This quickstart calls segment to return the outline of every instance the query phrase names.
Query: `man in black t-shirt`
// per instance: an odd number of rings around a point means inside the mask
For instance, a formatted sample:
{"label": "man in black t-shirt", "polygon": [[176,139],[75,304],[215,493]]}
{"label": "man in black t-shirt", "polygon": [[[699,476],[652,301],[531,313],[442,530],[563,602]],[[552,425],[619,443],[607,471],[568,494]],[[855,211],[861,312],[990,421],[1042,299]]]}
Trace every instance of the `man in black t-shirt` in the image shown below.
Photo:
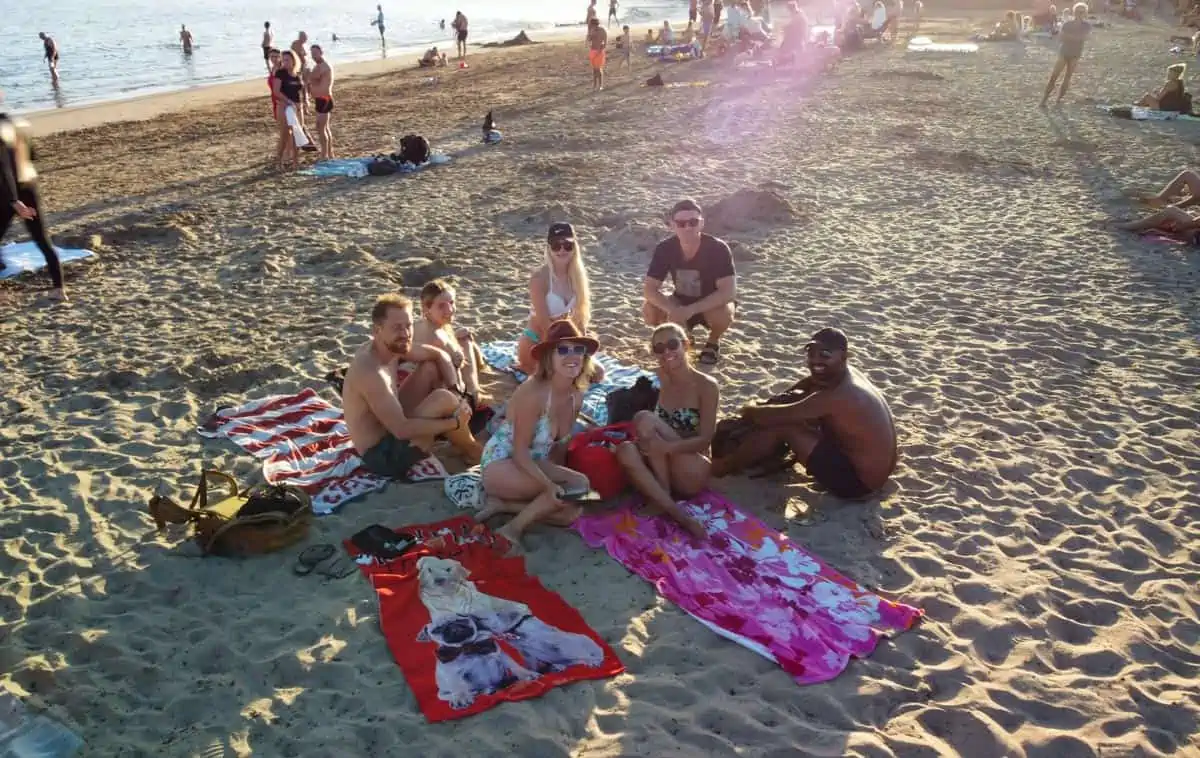
{"label": "man in black t-shirt", "polygon": [[[709,328],[709,337],[701,352],[700,363],[713,366],[719,359],[719,339],[733,323],[736,306],[736,275],[730,247],[723,241],[703,232],[703,216],[699,205],[691,200],[682,200],[673,207],[669,220],[676,235],[657,244],[645,279],[643,314],[647,324],[655,326],[665,322],[677,323],[690,330],[701,323]],[[668,295],[662,291],[662,285],[669,274],[674,284],[674,292]]]}

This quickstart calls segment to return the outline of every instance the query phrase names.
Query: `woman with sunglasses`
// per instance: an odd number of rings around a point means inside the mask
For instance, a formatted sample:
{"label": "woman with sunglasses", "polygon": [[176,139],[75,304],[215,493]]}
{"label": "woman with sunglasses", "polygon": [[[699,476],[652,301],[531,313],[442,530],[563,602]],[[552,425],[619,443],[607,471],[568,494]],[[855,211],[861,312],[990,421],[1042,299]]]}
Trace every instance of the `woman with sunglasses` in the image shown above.
{"label": "woman with sunglasses", "polygon": [[549,325],[545,338],[532,348],[536,368],[512,396],[507,406],[505,421],[485,446],[481,461],[483,488],[490,502],[475,517],[482,522],[499,513],[515,513],[516,517],[498,531],[512,543],[514,552],[521,552],[520,539],[526,528],[536,520],[567,527],[579,514],[580,508],[564,499],[571,495],[585,494],[591,489],[587,477],[580,473],[556,464],[551,459],[551,450],[569,438],[580,410],[591,370],[591,357],[599,347],[597,340],[583,335],[572,321],[560,320]]}
{"label": "woman with sunglasses", "polygon": [[654,328],[650,344],[658,363],[657,374],[660,385],[658,402],[654,411],[641,411],[634,418],[637,441],[622,443],[617,450],[617,459],[652,511],[666,513],[696,538],[704,538],[706,533],[703,527],[689,516],[677,500],[690,498],[706,488],[709,482],[711,465],[707,455],[716,426],[719,403],[719,386],[715,380],[692,366],[688,355],[686,333],[679,324],[667,323]]}
{"label": "woman with sunglasses", "polygon": [[[570,319],[582,333],[587,333],[590,325],[591,307],[589,280],[572,224],[559,222],[549,226],[544,264],[531,274],[529,286],[532,308],[527,326],[518,340],[517,356],[519,369],[528,374],[534,373],[538,362],[532,353],[551,323],[563,319]],[[600,381],[603,374],[597,373],[591,380]],[[593,365],[593,371],[600,372],[599,365]]]}
{"label": "woman with sunglasses", "polygon": [[422,317],[413,327],[413,346],[428,345],[443,351],[448,355],[459,376],[459,383],[475,411],[480,405],[479,371],[483,363],[482,355],[469,329],[463,327],[455,328],[453,322],[456,312],[455,290],[443,280],[436,279],[425,284],[420,293]]}

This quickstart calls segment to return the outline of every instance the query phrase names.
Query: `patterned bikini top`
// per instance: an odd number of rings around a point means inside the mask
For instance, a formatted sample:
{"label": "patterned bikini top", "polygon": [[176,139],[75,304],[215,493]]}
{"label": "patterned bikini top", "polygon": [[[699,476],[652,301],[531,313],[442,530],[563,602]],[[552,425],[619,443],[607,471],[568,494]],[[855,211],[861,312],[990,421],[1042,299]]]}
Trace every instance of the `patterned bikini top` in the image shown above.
{"label": "patterned bikini top", "polygon": [[700,422],[699,410],[694,408],[680,408],[672,410],[668,410],[661,405],[657,405],[655,410],[658,417],[664,421],[677,433],[683,438],[694,436],[698,433]]}

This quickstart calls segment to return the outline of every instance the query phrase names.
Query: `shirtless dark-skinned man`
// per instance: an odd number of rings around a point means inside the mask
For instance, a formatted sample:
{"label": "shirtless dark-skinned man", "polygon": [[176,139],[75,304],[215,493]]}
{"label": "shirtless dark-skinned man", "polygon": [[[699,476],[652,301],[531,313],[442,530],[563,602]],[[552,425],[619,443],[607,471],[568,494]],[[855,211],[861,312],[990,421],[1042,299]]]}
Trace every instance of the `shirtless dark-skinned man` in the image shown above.
{"label": "shirtless dark-skinned man", "polygon": [[867,377],[849,365],[850,353],[846,336],[838,329],[824,328],[815,333],[805,347],[810,374],[795,385],[791,391],[800,393],[800,400],[788,404],[747,406],[742,411],[743,417],[754,424],[754,429],[740,439],[735,453],[713,461],[712,476],[727,476],[769,457],[783,444],[787,445],[813,478],[835,496],[846,499],[862,499],[882,488],[897,465],[897,443],[893,416],[883,396]]}
{"label": "shirtless dark-skinned man", "polygon": [[[447,354],[429,346],[412,347],[413,317],[411,302],[402,295],[391,294],[379,297],[372,310],[372,339],[357,350],[345,377],[342,394],[345,419],[351,439],[366,468],[377,475],[404,481],[413,465],[429,455],[438,436],[444,436],[470,465],[479,462],[482,449],[468,428],[472,413],[471,404],[453,389],[458,376]],[[403,376],[404,369],[411,367],[411,373]]]}

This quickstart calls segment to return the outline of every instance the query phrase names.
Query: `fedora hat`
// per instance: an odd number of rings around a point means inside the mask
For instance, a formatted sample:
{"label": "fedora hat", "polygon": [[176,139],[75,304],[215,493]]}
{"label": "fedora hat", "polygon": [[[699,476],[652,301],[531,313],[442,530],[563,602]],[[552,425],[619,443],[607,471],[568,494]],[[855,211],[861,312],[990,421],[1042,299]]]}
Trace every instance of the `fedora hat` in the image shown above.
{"label": "fedora hat", "polygon": [[599,344],[597,340],[581,334],[573,322],[568,319],[562,319],[552,323],[547,330],[545,338],[532,347],[532,354],[535,360],[540,360],[545,351],[552,349],[561,342],[577,342],[583,344],[587,347],[587,354],[592,355],[598,350]]}

